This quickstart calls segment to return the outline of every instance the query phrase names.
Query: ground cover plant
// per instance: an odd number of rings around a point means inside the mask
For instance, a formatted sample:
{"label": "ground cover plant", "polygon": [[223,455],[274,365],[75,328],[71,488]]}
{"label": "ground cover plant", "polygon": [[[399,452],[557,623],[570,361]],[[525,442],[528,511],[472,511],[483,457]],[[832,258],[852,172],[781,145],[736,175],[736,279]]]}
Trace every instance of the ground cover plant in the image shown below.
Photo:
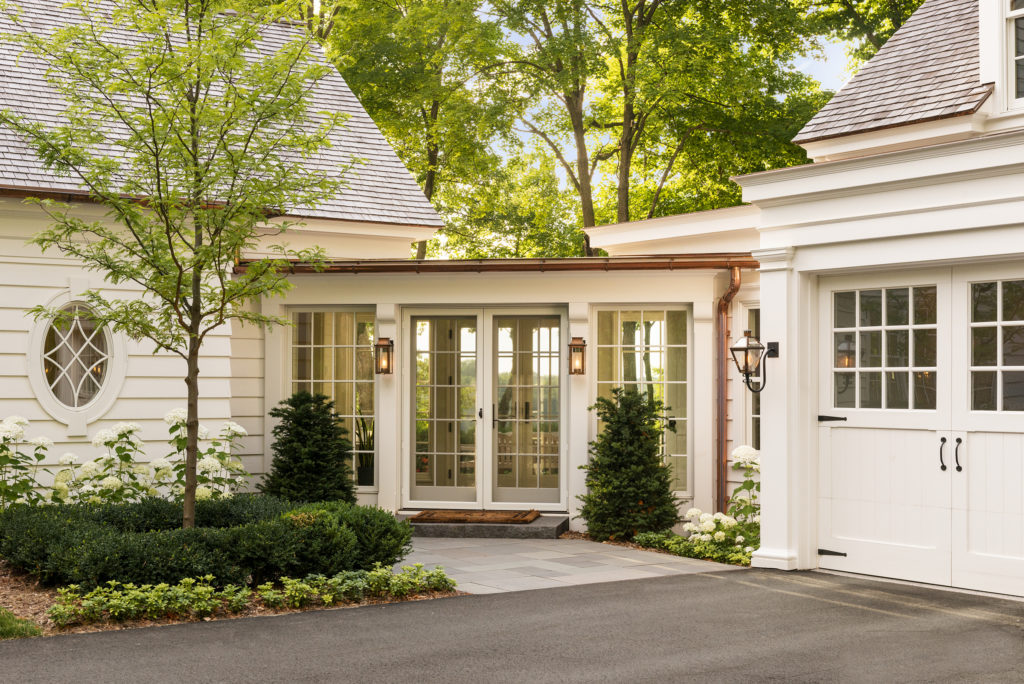
{"label": "ground cover plant", "polygon": [[41,635],[41,631],[38,626],[28,620],[19,618],[4,608],[0,608],[0,640],[17,638],[32,637]]}
{"label": "ground cover plant", "polygon": [[719,512],[712,514],[693,507],[685,513],[686,522],[683,526],[686,536],[676,534],[670,530],[638,534],[632,539],[637,545],[664,550],[676,555],[740,565],[750,565],[751,555],[760,545],[760,506],[759,502],[760,484],[754,477],[760,470],[760,454],[750,447],[742,446],[733,451],[734,468],[744,472],[744,482],[735,489],[730,499],[727,513]]}
{"label": "ground cover plant", "polygon": [[428,594],[447,594],[454,591],[456,584],[440,566],[428,571],[420,564],[404,567],[397,573],[379,564],[371,570],[349,571],[330,576],[312,575],[303,579],[283,578],[251,588],[239,585],[216,586],[213,577],[185,578],[175,584],[138,585],[111,581],[88,592],[76,585],[59,589],[58,599],[47,615],[60,628],[83,624],[172,618],[197,619],[243,613],[255,607],[264,607],[277,610],[357,604],[366,600],[393,600]]}
{"label": "ground cover plant", "polygon": [[352,446],[345,428],[334,410],[334,402],[324,395],[297,392],[269,412],[271,416],[280,420],[273,430],[273,458],[270,471],[258,486],[259,490],[266,494],[303,502],[338,501],[356,502],[351,466]]}
{"label": "ground cover plant", "polygon": [[287,577],[302,577],[312,574],[335,575],[343,571],[370,570],[378,564],[392,566],[410,552],[411,527],[384,510],[338,502],[297,506],[286,501],[259,495],[242,495],[226,499],[197,502],[195,529],[180,529],[181,504],[154,499],[124,504],[68,504],[41,506],[15,505],[0,514],[0,554],[14,569],[35,576],[46,585],[78,585],[88,590],[112,581],[137,584],[174,584],[185,578],[212,576],[214,586],[254,585]]}
{"label": "ground cover plant", "polygon": [[595,540],[629,541],[638,533],[666,530],[679,520],[675,497],[672,491],[670,468],[663,462],[661,442],[665,427],[663,404],[633,389],[615,388],[611,399],[599,396],[594,408],[604,428],[590,447],[591,457],[589,462],[581,467],[586,473],[587,494],[579,497],[582,502],[580,517],[586,520],[589,534]]}

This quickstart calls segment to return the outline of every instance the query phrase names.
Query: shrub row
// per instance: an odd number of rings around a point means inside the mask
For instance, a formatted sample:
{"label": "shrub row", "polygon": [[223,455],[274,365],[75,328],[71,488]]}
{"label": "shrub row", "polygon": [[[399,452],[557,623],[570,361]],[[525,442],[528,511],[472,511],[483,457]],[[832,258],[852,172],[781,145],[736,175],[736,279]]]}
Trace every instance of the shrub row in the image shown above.
{"label": "shrub row", "polygon": [[238,613],[259,604],[272,608],[299,608],[317,605],[328,606],[362,601],[367,598],[401,598],[431,592],[451,592],[456,583],[439,567],[429,571],[418,565],[403,567],[401,573],[393,573],[388,567],[378,566],[370,571],[347,571],[330,577],[315,575],[302,580],[282,578],[278,584],[268,583],[261,585],[254,591],[245,586],[229,585],[219,589],[214,586],[212,575],[198,579],[186,578],[174,585],[164,584],[139,586],[112,581],[85,593],[75,585],[60,590],[58,602],[48,611],[49,618],[60,627],[92,622],[171,618],[200,618],[218,614]]}
{"label": "shrub row", "polygon": [[372,569],[377,563],[391,567],[410,551],[411,527],[384,510],[341,503],[315,504],[297,507],[271,497],[252,496],[197,502],[197,528],[183,529],[171,526],[180,524],[181,507],[154,499],[132,504],[80,504],[35,507],[14,506],[0,516],[0,555],[16,568],[34,575],[48,585],[76,584],[89,589],[113,580],[137,584],[177,583],[182,578],[212,576],[215,586],[258,584],[286,576],[333,575],[344,571]]}

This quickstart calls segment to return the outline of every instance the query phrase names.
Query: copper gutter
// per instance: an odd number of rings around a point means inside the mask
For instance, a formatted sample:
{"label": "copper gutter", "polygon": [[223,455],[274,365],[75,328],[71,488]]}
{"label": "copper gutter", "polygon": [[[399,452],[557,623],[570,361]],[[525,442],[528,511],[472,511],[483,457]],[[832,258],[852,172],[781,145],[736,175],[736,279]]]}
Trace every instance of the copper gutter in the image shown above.
{"label": "copper gutter", "polygon": [[727,444],[728,435],[727,422],[729,340],[728,320],[730,306],[741,285],[741,275],[740,268],[734,266],[731,270],[729,287],[718,302],[717,349],[718,372],[716,392],[717,442],[715,510],[724,512],[728,500],[727,485],[728,457]]}
{"label": "copper gutter", "polygon": [[[440,274],[500,272],[593,272],[706,269],[756,269],[760,264],[748,253],[716,253],[710,254],[634,256],[624,257],[597,257],[530,259],[419,260],[408,259],[394,260],[381,259],[334,261],[319,265],[302,262],[291,263],[290,271],[295,274],[318,273],[357,274],[391,273]],[[242,260],[236,267],[236,272],[244,272],[247,265],[256,260]]]}

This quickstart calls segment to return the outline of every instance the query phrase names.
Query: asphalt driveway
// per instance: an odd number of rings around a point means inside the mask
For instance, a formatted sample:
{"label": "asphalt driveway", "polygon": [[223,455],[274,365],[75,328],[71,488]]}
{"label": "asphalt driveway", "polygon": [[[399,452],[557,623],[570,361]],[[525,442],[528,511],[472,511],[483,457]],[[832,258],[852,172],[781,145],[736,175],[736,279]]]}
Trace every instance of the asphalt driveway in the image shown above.
{"label": "asphalt driveway", "polygon": [[705,573],[367,607],[0,643],[0,682],[96,681],[101,682],[540,682],[937,681],[1024,682],[1024,603],[817,573],[787,573],[753,570],[744,572]]}

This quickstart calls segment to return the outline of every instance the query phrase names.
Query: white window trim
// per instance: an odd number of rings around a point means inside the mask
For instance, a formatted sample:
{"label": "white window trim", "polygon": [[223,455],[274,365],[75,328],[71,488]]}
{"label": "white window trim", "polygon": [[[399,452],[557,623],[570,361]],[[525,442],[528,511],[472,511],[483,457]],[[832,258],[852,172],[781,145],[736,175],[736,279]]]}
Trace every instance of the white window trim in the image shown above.
{"label": "white window trim", "polygon": [[[379,322],[376,316],[376,305],[302,305],[302,306],[285,306],[283,317],[290,321],[295,313],[333,313],[338,312],[373,313],[375,338],[377,337]],[[284,361],[282,365],[280,398],[271,405],[268,401],[270,408],[276,407],[279,402],[292,396],[293,374],[292,353],[295,331],[295,325],[285,325],[284,330]],[[374,385],[374,486],[359,486],[355,480],[355,490],[357,494],[378,494],[380,490],[380,446],[376,436],[379,420],[379,388],[378,377],[375,372],[373,381]],[[353,451],[352,476],[356,478],[354,453]],[[267,444],[267,453],[270,453],[270,444],[274,443],[271,437]],[[269,437],[272,430],[268,427],[266,431]],[[350,441],[354,439],[354,435],[349,434]]]}
{"label": "white window trim", "polygon": [[[86,405],[76,408],[68,407],[56,398],[50,388],[43,371],[46,336],[52,321],[46,317],[35,322],[30,331],[28,349],[26,356],[27,375],[36,400],[46,413],[66,426],[68,437],[86,435],[89,425],[101,419],[112,407],[120,395],[127,373],[127,345],[125,336],[109,329],[104,332],[109,344],[107,374],[98,392]],[[88,287],[69,288],[44,304],[46,308],[61,309],[75,303],[87,308],[88,304],[79,296],[72,295],[72,289],[83,290]]]}
{"label": "white window trim", "polygon": [[[604,311],[658,310],[686,311],[686,354],[687,440],[687,489],[673,491],[683,503],[692,502],[695,495],[695,468],[693,415],[694,323],[693,307],[689,304],[648,302],[644,303],[630,303],[596,304],[591,306],[589,327],[592,339],[587,342],[587,373],[589,388],[589,404],[594,404],[598,395],[598,313]],[[597,418],[595,412],[589,410],[589,442],[597,438]]]}
{"label": "white window trim", "polygon": [[1006,96],[1009,110],[1024,110],[1024,95],[1016,96],[1016,67],[1017,61],[1016,50],[1015,19],[1024,18],[1024,9],[1016,10],[1010,10],[1010,0],[1001,0],[1005,11],[1004,32],[1005,41],[1003,51],[1003,62],[1005,66]]}

